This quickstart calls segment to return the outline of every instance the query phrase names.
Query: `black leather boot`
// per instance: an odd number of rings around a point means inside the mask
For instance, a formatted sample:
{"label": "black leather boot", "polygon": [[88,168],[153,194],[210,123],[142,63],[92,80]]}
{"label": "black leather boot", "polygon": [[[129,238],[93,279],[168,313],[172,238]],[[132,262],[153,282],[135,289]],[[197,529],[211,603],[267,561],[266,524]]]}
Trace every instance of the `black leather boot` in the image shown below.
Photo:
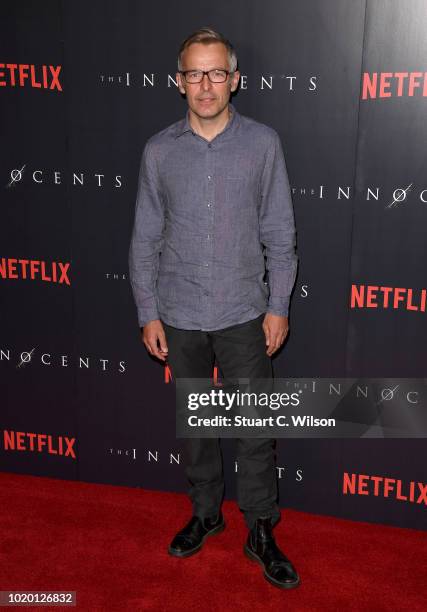
{"label": "black leather boot", "polygon": [[184,528],[176,534],[170,545],[168,550],[169,554],[178,557],[186,557],[197,553],[202,547],[206,537],[220,533],[225,529],[225,523],[221,511],[217,517],[207,518],[203,520],[197,516],[193,516]]}
{"label": "black leather boot", "polygon": [[280,588],[295,588],[300,582],[299,577],[291,562],[280,550],[275,542],[272,530],[271,517],[266,518],[262,517],[257,519],[253,527],[250,531],[244,549],[246,556],[262,565],[264,569],[264,577],[272,584]]}

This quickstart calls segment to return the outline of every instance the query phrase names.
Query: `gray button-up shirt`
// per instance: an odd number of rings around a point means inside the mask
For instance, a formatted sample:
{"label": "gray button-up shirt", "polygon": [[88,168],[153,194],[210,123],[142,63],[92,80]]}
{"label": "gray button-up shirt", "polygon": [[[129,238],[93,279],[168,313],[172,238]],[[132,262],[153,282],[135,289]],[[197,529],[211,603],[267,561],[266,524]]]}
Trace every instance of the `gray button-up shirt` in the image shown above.
{"label": "gray button-up shirt", "polygon": [[297,263],[293,209],[286,167],[279,136],[273,129],[239,113],[230,103],[231,117],[223,131],[210,142],[195,133],[189,124],[189,115],[151,137],[147,142],[142,155],[139,175],[134,224],[129,253],[130,280],[138,312],[138,320],[141,327],[151,320],[159,319],[172,326],[183,329],[212,331],[248,321],[266,312],[287,316],[290,296],[295,280]]}

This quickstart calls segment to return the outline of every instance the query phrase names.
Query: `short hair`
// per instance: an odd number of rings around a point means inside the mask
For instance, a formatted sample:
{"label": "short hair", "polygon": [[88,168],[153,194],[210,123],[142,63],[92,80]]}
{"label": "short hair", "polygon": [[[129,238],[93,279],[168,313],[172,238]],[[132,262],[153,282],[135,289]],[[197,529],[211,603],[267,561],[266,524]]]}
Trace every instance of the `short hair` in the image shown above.
{"label": "short hair", "polygon": [[196,43],[209,44],[217,42],[224,44],[227,50],[230,68],[230,72],[235,72],[237,68],[237,56],[234,48],[230,41],[220,33],[208,27],[202,27],[188,36],[181,44],[178,55],[178,71],[182,71],[182,61],[181,61],[183,52],[192,44]]}

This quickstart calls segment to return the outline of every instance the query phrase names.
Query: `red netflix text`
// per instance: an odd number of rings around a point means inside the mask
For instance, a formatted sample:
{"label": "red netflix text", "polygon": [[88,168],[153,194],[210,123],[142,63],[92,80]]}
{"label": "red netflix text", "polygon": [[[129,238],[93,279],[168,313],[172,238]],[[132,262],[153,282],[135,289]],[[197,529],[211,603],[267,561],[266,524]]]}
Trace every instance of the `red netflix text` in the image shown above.
{"label": "red netflix text", "polygon": [[417,89],[419,91],[418,95],[427,96],[427,72],[383,72],[379,73],[376,72],[372,73],[364,73],[362,83],[362,99],[368,99],[396,97],[400,97],[404,96],[413,97]]}
{"label": "red netflix text", "polygon": [[393,287],[366,285],[351,285],[350,308],[382,308],[405,309],[411,311],[415,311],[426,312],[426,305],[427,289],[418,290],[410,288]]}
{"label": "red netflix text", "polygon": [[46,65],[38,66],[30,64],[0,63],[0,87],[28,87],[62,91],[62,87],[59,80],[59,74],[61,70],[62,66],[56,66]]}
{"label": "red netflix text", "polygon": [[4,430],[4,450],[13,451],[19,451],[42,452],[55,455],[59,455],[76,459],[75,449],[74,451],[75,438],[69,438],[66,436],[54,436],[45,434],[33,433],[28,433],[16,431]]}
{"label": "red netflix text", "polygon": [[405,484],[402,480],[380,476],[374,476],[344,472],[343,477],[343,494],[358,495],[370,495],[387,498],[391,497],[398,500],[413,503],[427,505],[427,484],[419,482],[411,481]]}
{"label": "red netflix text", "polygon": [[70,280],[68,274],[70,263],[56,262],[48,262],[36,260],[32,260],[8,258],[3,258],[0,258],[0,278],[7,279],[17,279],[40,280],[44,281],[70,285]]}

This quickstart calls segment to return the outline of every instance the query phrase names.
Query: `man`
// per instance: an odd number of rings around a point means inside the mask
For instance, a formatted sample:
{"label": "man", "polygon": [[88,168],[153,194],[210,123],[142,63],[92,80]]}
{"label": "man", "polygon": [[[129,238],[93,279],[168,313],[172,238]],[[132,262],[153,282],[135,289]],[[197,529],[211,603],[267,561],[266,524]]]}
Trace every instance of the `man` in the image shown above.
{"label": "man", "polygon": [[[239,114],[229,101],[231,93],[237,89],[240,77],[234,48],[222,35],[208,28],[202,28],[191,35],[181,44],[176,77],[180,93],[186,96],[188,107],[186,117],[151,137],[144,148],[140,169],[134,226],[129,255],[130,277],[144,343],[150,355],[168,363],[175,378],[211,378],[215,358],[225,377],[272,378],[271,357],[283,343],[288,333],[288,305],[296,274],[295,231],[291,196],[283,153],[278,135],[273,129]],[[299,577],[293,565],[277,546],[271,530],[280,517],[277,499],[274,439],[237,439],[238,481],[238,501],[249,530],[244,552],[263,566],[265,578],[279,588],[291,588],[299,584]],[[206,538],[222,531],[225,525],[221,510],[224,487],[221,451],[218,438],[185,439],[193,514],[187,525],[176,534],[168,552],[177,557],[187,557],[199,551]],[[268,283],[263,281],[267,267]]]}

